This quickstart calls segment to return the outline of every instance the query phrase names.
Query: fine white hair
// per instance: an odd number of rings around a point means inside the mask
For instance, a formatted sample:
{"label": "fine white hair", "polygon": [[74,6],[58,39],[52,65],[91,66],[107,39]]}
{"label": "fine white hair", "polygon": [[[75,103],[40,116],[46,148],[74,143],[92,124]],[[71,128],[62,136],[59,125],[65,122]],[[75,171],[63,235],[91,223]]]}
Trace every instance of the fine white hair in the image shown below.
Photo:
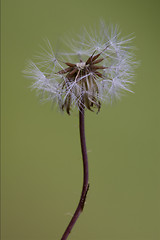
{"label": "fine white hair", "polygon": [[[93,76],[95,82],[98,89],[98,99],[102,102],[111,102],[113,99],[118,98],[126,91],[132,92],[131,87],[133,83],[134,71],[137,64],[133,51],[134,49],[131,45],[133,38],[131,35],[123,39],[117,26],[106,27],[105,23],[101,21],[100,27],[96,30],[92,30],[88,31],[84,28],[82,33],[66,43],[71,51],[67,52],[60,52],[55,54],[48,39],[46,42],[46,46],[38,58],[37,56],[36,63],[30,60],[24,71],[25,75],[33,80],[32,88],[37,90],[38,93],[43,95],[44,100],[49,100],[56,101],[61,108],[68,95],[70,96],[71,105],[72,107],[77,106],[79,109],[79,104],[81,101],[81,95],[85,93],[80,88],[79,82],[83,79],[87,81],[90,76],[91,78],[94,73],[90,72],[80,77],[75,81],[68,82],[64,89],[64,84],[66,81],[66,76],[63,74],[58,74],[65,69],[65,62],[73,62],[79,70],[83,69],[88,58],[94,54],[100,54],[103,59],[102,64],[105,69],[101,70],[103,78]],[[93,98],[92,93],[92,89],[88,89],[87,92],[89,99]]]}

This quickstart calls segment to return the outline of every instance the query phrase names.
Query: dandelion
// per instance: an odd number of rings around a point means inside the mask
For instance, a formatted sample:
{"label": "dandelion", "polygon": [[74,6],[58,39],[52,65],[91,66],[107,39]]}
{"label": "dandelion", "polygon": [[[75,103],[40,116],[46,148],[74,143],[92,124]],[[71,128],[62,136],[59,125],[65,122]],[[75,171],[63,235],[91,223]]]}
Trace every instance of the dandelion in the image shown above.
{"label": "dandelion", "polygon": [[121,38],[118,27],[107,28],[103,22],[98,31],[90,32],[90,33],[84,28],[82,35],[77,36],[77,39],[72,39],[66,42],[70,50],[69,52],[62,52],[54,54],[50,43],[47,39],[47,47],[39,57],[37,63],[30,61],[27,68],[24,73],[33,80],[32,88],[37,90],[38,94],[42,96],[44,100],[56,102],[61,110],[66,112],[70,115],[75,106],[79,111],[79,119],[80,135],[83,163],[83,171],[84,175],[82,192],[78,206],[66,230],[61,239],[66,240],[76,221],[84,207],[87,193],[89,188],[88,177],[88,162],[86,145],[85,141],[84,118],[85,110],[87,110],[99,112],[103,103],[108,103],[121,96],[126,91],[133,92],[130,88],[132,84],[132,79],[134,75],[134,70],[136,63],[134,59],[133,48],[129,45],[133,37]]}

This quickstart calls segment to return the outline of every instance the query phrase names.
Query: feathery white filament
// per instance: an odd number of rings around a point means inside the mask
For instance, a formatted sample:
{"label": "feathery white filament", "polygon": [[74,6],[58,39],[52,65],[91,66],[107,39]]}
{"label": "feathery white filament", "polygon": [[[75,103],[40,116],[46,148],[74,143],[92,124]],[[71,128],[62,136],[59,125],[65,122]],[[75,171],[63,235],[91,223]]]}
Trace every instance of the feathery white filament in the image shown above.
{"label": "feathery white filament", "polygon": [[[129,45],[132,39],[131,37],[127,39],[121,38],[117,27],[108,29],[103,22],[98,32],[90,33],[85,29],[83,34],[80,35],[78,40],[71,40],[69,45],[71,49],[71,53],[59,53],[56,57],[48,40],[47,41],[47,50],[43,49],[44,51],[38,59],[39,61],[35,64],[34,62],[30,61],[24,73],[30,78],[33,79],[33,83],[32,88],[37,89],[40,93],[45,92],[44,97],[48,100],[56,100],[61,108],[68,96],[71,106],[78,106],[83,103],[81,101],[83,95],[87,94],[89,100],[95,103],[94,100],[95,96],[102,102],[111,100],[120,96],[122,92],[126,91],[133,92],[130,90],[131,80],[134,75],[134,69],[136,65],[132,51],[133,48]],[[94,54],[100,54],[103,59],[101,63],[102,67],[99,75],[94,74],[91,70],[82,74],[80,73],[87,67],[86,62],[88,58]],[[79,72],[77,74],[74,81],[68,81],[67,77],[64,73],[66,67],[65,62],[72,62],[77,68]],[[82,81],[86,81],[87,87],[82,90],[80,83]],[[94,83],[95,83],[97,93],[95,94],[93,86],[89,85]],[[79,61],[75,63],[75,55]],[[88,81],[90,77],[93,81]],[[59,74],[61,72],[64,74]]]}

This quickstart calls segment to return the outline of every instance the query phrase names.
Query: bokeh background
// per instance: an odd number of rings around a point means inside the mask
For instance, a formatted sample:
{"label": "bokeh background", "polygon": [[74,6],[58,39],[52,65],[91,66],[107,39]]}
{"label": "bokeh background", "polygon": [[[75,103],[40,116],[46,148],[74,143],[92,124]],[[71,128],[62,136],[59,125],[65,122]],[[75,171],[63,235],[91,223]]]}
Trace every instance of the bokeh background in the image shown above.
{"label": "bokeh background", "polygon": [[85,208],[68,239],[88,240],[160,240],[160,154],[159,135],[160,131],[159,96],[160,83],[159,74],[159,51],[160,35],[159,31],[160,21],[159,16],[160,2],[156,0],[136,0],[132,1],[124,0],[87,0],[78,1],[74,0],[1,0],[2,28],[2,71],[1,75],[2,99],[2,176],[2,205],[1,240],[56,240],[60,239],[78,203],[82,184],[82,166],[78,126],[78,115],[76,111],[70,116],[61,113],[49,103],[41,104],[35,93],[29,90],[30,81],[23,76],[22,71],[25,67],[26,60],[31,58],[40,50],[39,45],[43,43],[43,38],[47,37],[53,44],[54,49],[59,45],[59,40],[68,34],[78,33],[83,26],[94,26],[102,17],[107,24],[118,24],[124,37],[132,32],[136,37],[133,42],[136,47],[137,60],[141,60],[140,67],[136,70],[135,85],[133,86],[134,94],[128,94],[119,101],[107,106],[103,106],[99,115],[90,112],[86,112],[86,133],[89,159],[90,175],[90,187]]}

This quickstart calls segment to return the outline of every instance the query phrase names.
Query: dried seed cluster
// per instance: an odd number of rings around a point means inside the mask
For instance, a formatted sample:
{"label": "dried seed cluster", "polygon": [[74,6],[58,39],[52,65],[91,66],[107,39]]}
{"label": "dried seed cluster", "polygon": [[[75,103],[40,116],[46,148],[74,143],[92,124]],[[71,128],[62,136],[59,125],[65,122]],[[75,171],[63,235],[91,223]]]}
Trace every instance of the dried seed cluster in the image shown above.
{"label": "dried seed cluster", "polygon": [[71,100],[72,96],[71,95],[74,90],[74,95],[76,95],[78,99],[80,99],[79,103],[79,107],[83,107],[82,104],[88,109],[92,111],[92,107],[97,107],[99,112],[101,105],[101,104],[98,97],[99,93],[98,87],[96,81],[97,78],[102,78],[103,80],[103,75],[98,70],[104,69],[107,67],[96,65],[104,60],[103,59],[98,57],[102,54],[100,53],[96,55],[93,54],[91,57],[90,56],[86,62],[82,62],[82,60],[78,63],[74,64],[66,62],[65,64],[70,67],[65,68],[65,69],[58,72],[60,74],[66,74],[64,83],[63,84],[62,88],[65,88],[67,95],[68,88],[70,84],[75,82],[75,86],[73,87],[72,92],[68,94],[62,106],[62,110],[66,109],[67,113],[70,114],[71,105],[72,101]]}
{"label": "dried seed cluster", "polygon": [[47,49],[39,56],[39,60],[36,64],[30,60],[26,70],[24,71],[26,75],[34,80],[32,87],[38,91],[44,99],[55,101],[59,104],[60,109],[65,111],[69,114],[74,106],[77,106],[80,110],[82,107],[93,111],[96,107],[99,112],[102,102],[108,102],[115,98],[119,97],[124,91],[128,91],[133,92],[129,89],[132,82],[130,79],[134,76],[134,69],[137,63],[134,61],[133,48],[129,45],[132,38],[121,38],[117,28],[110,30],[102,23],[98,31],[90,34],[84,29],[84,34],[79,35],[78,40],[69,41],[69,45],[72,51],[68,53],[58,53],[56,57],[48,40],[47,43]]}

